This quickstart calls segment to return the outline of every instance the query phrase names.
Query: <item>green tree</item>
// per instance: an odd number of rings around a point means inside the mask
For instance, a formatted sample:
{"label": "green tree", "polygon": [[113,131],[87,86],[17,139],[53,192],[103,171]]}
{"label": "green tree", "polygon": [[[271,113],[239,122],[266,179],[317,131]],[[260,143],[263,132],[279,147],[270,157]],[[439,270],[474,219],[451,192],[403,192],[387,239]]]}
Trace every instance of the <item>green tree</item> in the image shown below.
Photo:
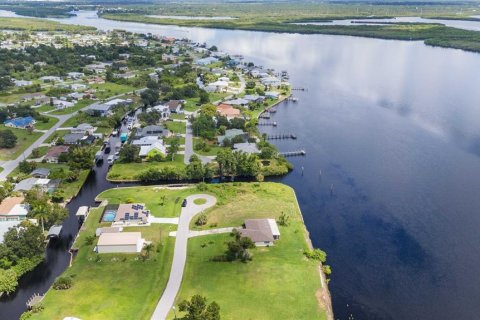
{"label": "green tree", "polygon": [[217,155],[216,160],[219,166],[218,171],[219,169],[219,173],[221,176],[228,175],[235,175],[236,173],[236,169],[237,165],[235,157],[230,149],[223,149],[219,151]]}
{"label": "green tree", "polygon": [[9,294],[15,291],[16,288],[18,284],[16,271],[12,270],[6,270],[0,269],[0,293]]}
{"label": "green tree", "polygon": [[186,300],[182,301],[179,305],[179,310],[187,314],[181,319],[188,320],[220,320],[220,308],[218,304],[214,301],[207,305],[207,300],[205,297],[198,295],[193,295],[190,301]]}
{"label": "green tree", "polygon": [[10,260],[17,262],[23,258],[29,259],[40,256],[43,256],[44,252],[44,236],[41,227],[35,225],[28,221],[23,221],[18,227],[10,228],[4,235],[4,243],[7,248],[9,248],[10,254]]}
{"label": "green tree", "polygon": [[126,144],[121,150],[119,156],[119,161],[123,163],[127,163],[138,162],[141,160],[139,156],[139,154],[140,148],[137,146],[129,144]]}
{"label": "green tree", "polygon": [[204,178],[205,176],[205,170],[204,166],[201,161],[198,157],[197,155],[192,155],[186,168],[186,173],[188,178],[192,180],[200,180]]}
{"label": "green tree", "polygon": [[94,160],[94,148],[87,146],[80,147],[71,147],[68,152],[68,163],[70,170],[74,171],[75,170],[83,170],[91,168]]}
{"label": "green tree", "polygon": [[150,106],[154,104],[158,101],[159,97],[159,92],[158,90],[146,89],[140,95],[142,103],[146,106]]}
{"label": "green tree", "polygon": [[13,132],[12,130],[8,129],[4,130],[0,130],[0,148],[14,148],[17,142],[17,138]]}
{"label": "green tree", "polygon": [[37,163],[35,162],[30,162],[26,160],[24,160],[20,162],[18,166],[20,172],[27,174],[29,174],[37,167]]}
{"label": "green tree", "polygon": [[234,241],[229,241],[227,244],[228,250],[227,248],[226,256],[228,260],[233,261],[239,259],[243,262],[248,262],[246,261],[251,260],[251,256],[248,250],[256,247],[252,240],[248,237],[243,237],[238,230],[234,230],[231,235],[234,237]]}
{"label": "green tree", "polygon": [[167,148],[167,152],[170,157],[171,157],[171,161],[174,161],[175,154],[177,153],[179,149],[180,143],[178,138],[175,138],[171,140],[169,145]]}

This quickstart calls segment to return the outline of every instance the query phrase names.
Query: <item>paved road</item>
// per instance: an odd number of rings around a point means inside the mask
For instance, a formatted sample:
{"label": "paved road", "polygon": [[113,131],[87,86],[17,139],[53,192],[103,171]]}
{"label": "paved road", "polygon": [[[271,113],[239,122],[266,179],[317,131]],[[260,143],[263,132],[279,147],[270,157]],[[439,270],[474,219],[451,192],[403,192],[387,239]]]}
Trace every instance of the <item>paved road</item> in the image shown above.
{"label": "paved road", "polygon": [[[187,197],[187,206],[182,209],[178,226],[173,259],[170,276],[166,287],[151,318],[153,320],[165,320],[173,305],[181,285],[186,260],[187,250],[187,245],[189,234],[189,226],[193,217],[204,210],[213,206],[216,202],[216,198],[210,195],[202,194],[198,194]],[[194,200],[201,198],[208,200],[205,204],[201,205],[194,204]]]}

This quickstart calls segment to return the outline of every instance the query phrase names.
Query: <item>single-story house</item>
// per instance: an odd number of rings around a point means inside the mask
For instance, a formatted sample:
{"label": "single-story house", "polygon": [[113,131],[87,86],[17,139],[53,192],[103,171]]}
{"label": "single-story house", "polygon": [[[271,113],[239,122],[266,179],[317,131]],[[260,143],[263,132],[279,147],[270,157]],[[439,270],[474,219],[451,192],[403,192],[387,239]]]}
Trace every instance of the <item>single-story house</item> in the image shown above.
{"label": "single-story house", "polygon": [[29,101],[34,100],[36,101],[41,100],[46,98],[48,99],[45,94],[36,92],[38,93],[32,93],[26,94],[22,96],[22,101]]}
{"label": "single-story house", "polygon": [[50,182],[50,179],[33,178],[32,176],[32,178],[28,178],[21,181],[16,184],[14,188],[14,191],[19,191],[23,192],[31,190],[34,186],[37,186],[44,191],[48,191],[49,186]]}
{"label": "single-story house", "polygon": [[102,232],[97,243],[96,249],[97,253],[139,253],[142,249],[145,241],[142,237],[141,232],[124,232],[104,233]]}
{"label": "single-story house", "polygon": [[141,224],[148,224],[148,216],[150,215],[150,211],[146,209],[145,204],[120,204],[116,212],[114,224],[117,225]]}
{"label": "single-story house", "polygon": [[207,65],[218,62],[220,60],[214,57],[207,57],[205,58],[199,59],[194,62],[198,65]]}
{"label": "single-story house", "polygon": [[85,74],[81,72],[71,72],[67,73],[67,76],[72,79],[79,79],[85,76]]}
{"label": "single-story house", "polygon": [[50,173],[50,169],[46,168],[37,168],[31,172],[31,176],[35,178],[46,178],[48,177]]}
{"label": "single-story house", "polygon": [[233,145],[233,149],[244,152],[245,153],[252,154],[256,154],[260,153],[260,151],[257,146],[256,143],[250,143],[246,142],[244,143],[236,143]]}
{"label": "single-story house", "polygon": [[38,79],[44,82],[60,82],[63,80],[60,77],[56,76],[43,76]]}
{"label": "single-story house", "polygon": [[161,104],[148,108],[147,107],[146,113],[155,111],[160,113],[162,118],[164,119],[169,118],[171,113],[170,108],[166,105]]}
{"label": "single-story house", "polygon": [[142,157],[142,158],[154,153],[159,153],[163,155],[163,156],[167,155],[167,150],[165,146],[161,141],[158,141],[149,146],[142,146],[140,147],[139,156]]}
{"label": "single-story house", "polygon": [[47,163],[58,163],[58,159],[61,154],[64,153],[68,152],[69,148],[68,146],[55,146],[50,149],[49,150],[45,156],[44,159]]}
{"label": "single-story house", "polygon": [[59,99],[54,99],[53,101],[53,105],[58,109],[62,109],[69,108],[75,106],[75,103],[73,102],[68,101]]}
{"label": "single-story house", "polygon": [[22,197],[8,197],[3,199],[0,205],[0,222],[5,221],[18,221],[25,220],[30,208],[28,204],[23,203],[25,199]]}
{"label": "single-story house", "polygon": [[252,102],[259,103],[264,101],[265,97],[257,95],[246,95],[242,98],[249,101],[250,102]]}
{"label": "single-story house", "polygon": [[116,233],[121,232],[123,231],[123,227],[101,227],[96,229],[96,236],[98,237],[103,233]]}
{"label": "single-story house", "polygon": [[162,126],[156,125],[149,125],[142,128],[138,128],[136,131],[135,138],[139,138],[147,136],[159,136],[166,137],[170,134],[169,130],[168,130]]}
{"label": "single-story house", "polygon": [[280,93],[272,91],[267,91],[269,92],[265,92],[265,96],[268,98],[274,99],[278,99],[280,94]]}
{"label": "single-story house", "polygon": [[217,108],[217,113],[221,116],[227,117],[227,119],[233,119],[231,118],[241,117],[241,113],[239,109],[237,109],[232,106],[231,105],[222,103],[223,104],[218,105]]}
{"label": "single-story house", "polygon": [[75,84],[71,84],[70,87],[71,89],[76,91],[85,90],[89,87],[88,86],[84,84],[78,83],[73,83]]}
{"label": "single-story house", "polygon": [[33,83],[32,81],[24,80],[18,80],[14,79],[13,81],[15,86],[17,87],[21,87],[28,86],[32,85]]}
{"label": "single-story house", "polygon": [[247,105],[250,101],[246,99],[240,98],[236,99],[234,99],[226,101],[225,102],[226,104],[237,105],[243,106]]}
{"label": "single-story house", "polygon": [[128,71],[130,72],[120,73],[116,73],[113,75],[115,78],[124,79],[130,79],[135,77],[136,75],[136,73],[132,71]]}
{"label": "single-story house", "polygon": [[136,139],[131,142],[132,145],[139,146],[150,146],[158,142],[159,141],[161,141],[159,137],[157,136],[143,136],[142,138]]}
{"label": "single-story house", "polygon": [[68,134],[63,137],[64,144],[69,145],[74,145],[79,144],[85,135],[84,133],[70,133],[72,134]]}
{"label": "single-story house", "polygon": [[175,63],[177,62],[177,57],[175,55],[169,54],[162,54],[162,61],[166,62]]}
{"label": "single-story house", "polygon": [[15,128],[24,129],[28,128],[34,125],[37,122],[30,116],[26,117],[22,117],[11,119],[5,121],[4,124],[7,127]]}
{"label": "single-story house", "polygon": [[76,127],[71,129],[71,133],[78,134],[87,134],[91,135],[97,129],[91,125],[87,123],[83,123],[76,126]]}
{"label": "single-story house", "polygon": [[243,131],[244,130],[238,129],[227,129],[226,131],[225,129],[225,134],[217,137],[217,141],[219,145],[222,145],[224,140],[227,139],[232,140],[234,137],[241,136],[243,140],[244,141],[248,138],[248,134]]}
{"label": "single-story house", "polygon": [[183,106],[184,101],[182,100],[171,100],[166,103],[171,113],[181,113],[181,110]]}
{"label": "single-story house", "polygon": [[263,85],[268,86],[280,86],[281,84],[281,80],[275,77],[269,76],[270,77],[265,77],[260,80]]}
{"label": "single-story house", "polygon": [[101,117],[107,116],[111,114],[114,107],[115,106],[104,104],[94,103],[96,104],[91,105],[85,112],[90,115],[93,116],[103,116]]}
{"label": "single-story house", "polygon": [[226,81],[221,81],[219,80],[208,84],[206,88],[206,91],[210,92],[215,91],[220,91],[218,92],[225,91],[228,87],[229,83]]}
{"label": "single-story house", "polygon": [[274,244],[274,241],[280,239],[280,233],[277,225],[275,219],[247,219],[244,224],[245,228],[239,230],[239,231],[243,237],[248,237],[254,242],[256,246],[270,246]]}

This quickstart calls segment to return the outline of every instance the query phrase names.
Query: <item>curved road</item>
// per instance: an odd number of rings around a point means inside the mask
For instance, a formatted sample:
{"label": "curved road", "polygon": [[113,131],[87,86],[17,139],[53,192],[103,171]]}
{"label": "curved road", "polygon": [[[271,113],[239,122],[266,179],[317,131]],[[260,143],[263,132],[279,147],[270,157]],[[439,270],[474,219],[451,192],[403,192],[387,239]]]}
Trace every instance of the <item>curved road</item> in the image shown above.
{"label": "curved road", "polygon": [[[163,293],[151,318],[153,320],[164,320],[172,308],[181,284],[186,260],[187,250],[187,245],[189,234],[189,226],[191,221],[194,216],[208,208],[212,207],[216,202],[216,198],[210,195],[202,194],[187,196],[187,206],[182,208],[176,235],[174,254],[170,275],[167,285]],[[207,199],[206,203],[202,205],[193,204],[195,199]]]}

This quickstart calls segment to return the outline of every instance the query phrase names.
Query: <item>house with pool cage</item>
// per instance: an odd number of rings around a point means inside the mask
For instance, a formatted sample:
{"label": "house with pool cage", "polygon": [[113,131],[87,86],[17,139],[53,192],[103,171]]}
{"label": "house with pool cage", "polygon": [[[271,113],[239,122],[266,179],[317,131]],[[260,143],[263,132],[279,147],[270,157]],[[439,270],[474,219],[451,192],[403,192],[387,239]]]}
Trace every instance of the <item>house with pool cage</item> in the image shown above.
{"label": "house with pool cage", "polygon": [[105,222],[112,222],[112,226],[120,226],[139,225],[148,224],[148,218],[150,215],[150,211],[146,209],[145,204],[138,203],[129,204],[107,205],[103,214],[102,221]]}

